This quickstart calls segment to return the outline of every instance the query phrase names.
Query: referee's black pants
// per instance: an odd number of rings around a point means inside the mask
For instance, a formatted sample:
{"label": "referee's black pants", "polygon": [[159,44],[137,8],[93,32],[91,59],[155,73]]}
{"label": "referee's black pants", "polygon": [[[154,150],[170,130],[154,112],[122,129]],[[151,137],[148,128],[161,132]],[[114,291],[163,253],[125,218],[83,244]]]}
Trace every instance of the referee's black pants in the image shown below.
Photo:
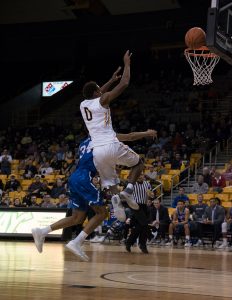
{"label": "referee's black pants", "polygon": [[147,239],[149,230],[148,223],[149,212],[146,204],[139,204],[139,210],[133,210],[132,216],[131,219],[131,233],[128,238],[126,243],[131,246],[136,242],[137,238],[139,238],[139,244],[141,248],[145,248],[146,246]]}

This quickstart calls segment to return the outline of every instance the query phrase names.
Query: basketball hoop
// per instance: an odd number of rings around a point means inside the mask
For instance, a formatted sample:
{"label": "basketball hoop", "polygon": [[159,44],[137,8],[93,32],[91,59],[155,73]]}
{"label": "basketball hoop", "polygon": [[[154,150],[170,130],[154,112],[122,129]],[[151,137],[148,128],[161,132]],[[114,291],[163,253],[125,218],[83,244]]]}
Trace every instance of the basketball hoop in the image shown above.
{"label": "basketball hoop", "polygon": [[210,51],[207,47],[203,46],[203,47],[194,50],[189,48],[185,49],[185,50],[184,54],[192,69],[194,77],[194,81],[193,85],[206,85],[212,83],[213,81],[211,76],[215,66],[219,62],[220,58],[219,56],[214,53],[210,52]]}

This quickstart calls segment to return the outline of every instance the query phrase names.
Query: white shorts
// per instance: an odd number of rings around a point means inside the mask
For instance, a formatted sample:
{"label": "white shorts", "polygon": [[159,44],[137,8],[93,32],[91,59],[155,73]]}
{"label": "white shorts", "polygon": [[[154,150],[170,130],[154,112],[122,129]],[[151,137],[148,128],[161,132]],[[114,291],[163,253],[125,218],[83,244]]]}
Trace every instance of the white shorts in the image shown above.
{"label": "white shorts", "polygon": [[105,145],[96,147],[94,147],[93,152],[93,157],[96,168],[100,175],[102,188],[106,188],[118,184],[120,181],[117,174],[115,169],[116,165],[120,165],[130,167],[132,167],[138,164],[140,158],[138,154],[135,153],[132,149],[120,142],[117,142]]}

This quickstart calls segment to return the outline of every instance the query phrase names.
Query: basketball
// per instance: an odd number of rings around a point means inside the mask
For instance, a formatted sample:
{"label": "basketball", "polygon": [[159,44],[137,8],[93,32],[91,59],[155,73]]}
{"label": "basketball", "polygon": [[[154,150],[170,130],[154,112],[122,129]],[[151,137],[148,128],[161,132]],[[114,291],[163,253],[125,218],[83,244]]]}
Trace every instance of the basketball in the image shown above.
{"label": "basketball", "polygon": [[199,27],[192,27],[194,28],[189,29],[186,34],[185,37],[185,43],[188,48],[193,49],[197,49],[201,47],[206,45],[206,35],[204,30]]}

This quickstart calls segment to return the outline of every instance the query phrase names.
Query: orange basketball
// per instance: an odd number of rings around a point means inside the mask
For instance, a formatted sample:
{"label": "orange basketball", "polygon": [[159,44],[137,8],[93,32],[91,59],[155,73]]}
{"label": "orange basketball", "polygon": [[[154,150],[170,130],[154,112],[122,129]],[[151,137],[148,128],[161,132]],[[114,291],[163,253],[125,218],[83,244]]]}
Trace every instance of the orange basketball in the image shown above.
{"label": "orange basketball", "polygon": [[197,49],[201,47],[206,45],[206,35],[204,30],[199,27],[192,27],[194,28],[189,29],[186,34],[185,37],[185,43],[188,48],[193,49]]}

